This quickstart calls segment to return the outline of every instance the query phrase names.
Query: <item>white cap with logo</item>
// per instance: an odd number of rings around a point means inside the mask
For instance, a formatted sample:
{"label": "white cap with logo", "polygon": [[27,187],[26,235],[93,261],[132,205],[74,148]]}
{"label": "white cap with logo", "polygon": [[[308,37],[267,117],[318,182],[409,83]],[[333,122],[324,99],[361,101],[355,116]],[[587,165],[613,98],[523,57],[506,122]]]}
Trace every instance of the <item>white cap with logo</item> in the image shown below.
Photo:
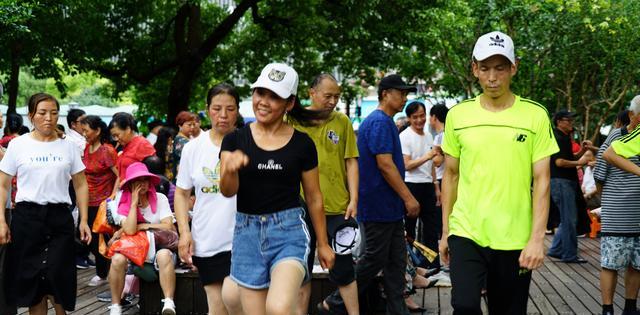
{"label": "white cap with logo", "polygon": [[478,61],[484,60],[494,55],[501,55],[506,57],[513,64],[515,64],[515,60],[514,45],[512,39],[507,35],[499,31],[495,31],[483,35],[478,38],[473,50],[473,57]]}
{"label": "white cap with logo", "polygon": [[270,90],[285,100],[292,95],[297,95],[298,81],[298,73],[291,67],[282,63],[271,63],[264,67],[259,77],[251,86],[252,89],[259,88],[265,88]]}

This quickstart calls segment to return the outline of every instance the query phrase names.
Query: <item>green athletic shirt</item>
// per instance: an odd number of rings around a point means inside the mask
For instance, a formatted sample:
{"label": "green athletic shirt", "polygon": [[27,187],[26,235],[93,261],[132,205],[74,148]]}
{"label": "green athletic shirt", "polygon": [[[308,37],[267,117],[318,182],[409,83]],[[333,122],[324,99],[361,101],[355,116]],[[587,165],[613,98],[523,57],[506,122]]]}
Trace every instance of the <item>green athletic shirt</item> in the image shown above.
{"label": "green athletic shirt", "polygon": [[291,119],[290,122],[294,128],[307,134],[314,142],[318,154],[320,187],[323,197],[324,208],[326,215],[337,215],[344,214],[350,200],[347,183],[346,159],[353,158],[357,158],[359,155],[356,143],[356,137],[351,122],[347,116],[339,112],[334,111],[324,123],[316,126],[303,126]]}
{"label": "green athletic shirt", "polygon": [[532,226],[532,171],[534,163],[559,151],[546,109],[538,103],[516,96],[513,106],[500,112],[490,112],[480,105],[479,96],[462,102],[451,108],[446,119],[444,138],[442,148],[445,153],[459,160],[459,178],[456,200],[449,218],[449,234],[471,239],[480,246],[500,250],[519,250],[524,248],[529,239]]}
{"label": "green athletic shirt", "polygon": [[617,154],[628,159],[629,158],[640,154],[640,125],[632,132],[623,137],[622,137],[615,141],[611,144],[616,154]]}

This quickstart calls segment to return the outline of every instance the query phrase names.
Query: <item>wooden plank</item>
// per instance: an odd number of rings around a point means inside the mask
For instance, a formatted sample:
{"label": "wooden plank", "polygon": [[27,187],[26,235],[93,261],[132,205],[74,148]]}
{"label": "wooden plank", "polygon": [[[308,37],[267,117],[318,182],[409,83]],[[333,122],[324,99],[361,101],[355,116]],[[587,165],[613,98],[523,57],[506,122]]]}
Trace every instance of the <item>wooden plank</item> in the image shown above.
{"label": "wooden plank", "polygon": [[[551,315],[558,314],[550,300],[546,297],[543,291],[539,287],[537,282],[532,279],[530,287],[529,305],[527,313],[530,314],[534,314]],[[538,272],[534,272],[534,276],[535,274]],[[530,305],[533,304],[533,307]]]}

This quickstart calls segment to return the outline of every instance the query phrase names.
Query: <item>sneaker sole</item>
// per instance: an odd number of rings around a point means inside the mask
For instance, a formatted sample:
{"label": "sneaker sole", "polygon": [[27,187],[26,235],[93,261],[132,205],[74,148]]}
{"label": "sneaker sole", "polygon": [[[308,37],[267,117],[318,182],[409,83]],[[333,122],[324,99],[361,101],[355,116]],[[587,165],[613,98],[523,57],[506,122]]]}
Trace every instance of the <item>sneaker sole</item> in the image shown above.
{"label": "sneaker sole", "polygon": [[171,309],[166,309],[162,311],[162,315],[176,315],[176,314],[175,310]]}

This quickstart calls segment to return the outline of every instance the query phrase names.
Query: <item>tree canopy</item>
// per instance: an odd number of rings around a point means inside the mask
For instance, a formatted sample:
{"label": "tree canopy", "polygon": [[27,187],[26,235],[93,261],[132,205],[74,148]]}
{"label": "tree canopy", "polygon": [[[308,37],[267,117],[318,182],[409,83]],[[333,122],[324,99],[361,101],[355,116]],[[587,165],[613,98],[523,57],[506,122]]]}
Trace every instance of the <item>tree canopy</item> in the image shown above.
{"label": "tree canopy", "polygon": [[434,0],[428,1],[406,0],[237,0],[230,7],[218,5],[224,1],[68,0],[13,1],[0,0],[0,26],[7,30],[0,35],[0,39],[8,48],[0,52],[0,73],[9,74],[9,104],[15,106],[19,68],[25,67],[38,78],[54,78],[63,95],[66,89],[64,75],[91,72],[110,79],[113,84],[109,91],[115,97],[123,91],[133,91],[133,101],[140,106],[139,115],[167,116],[170,123],[180,110],[203,108],[207,88],[218,81],[234,82],[245,96],[249,93],[248,86],[266,63],[276,61],[287,62],[297,69],[301,78],[300,93],[305,96],[307,83],[320,72],[335,72],[342,83],[346,103],[352,102],[387,71],[398,72],[411,81],[425,87],[421,92],[433,91],[436,95],[464,99],[480,92],[470,69],[472,49],[477,36],[493,30],[500,30],[513,37],[520,62],[513,89],[517,93],[540,102],[553,112],[563,107],[580,113],[583,134],[590,137],[622,107],[638,89],[640,58],[635,49],[640,39],[632,24],[640,13],[640,3],[632,0],[513,0]]}

